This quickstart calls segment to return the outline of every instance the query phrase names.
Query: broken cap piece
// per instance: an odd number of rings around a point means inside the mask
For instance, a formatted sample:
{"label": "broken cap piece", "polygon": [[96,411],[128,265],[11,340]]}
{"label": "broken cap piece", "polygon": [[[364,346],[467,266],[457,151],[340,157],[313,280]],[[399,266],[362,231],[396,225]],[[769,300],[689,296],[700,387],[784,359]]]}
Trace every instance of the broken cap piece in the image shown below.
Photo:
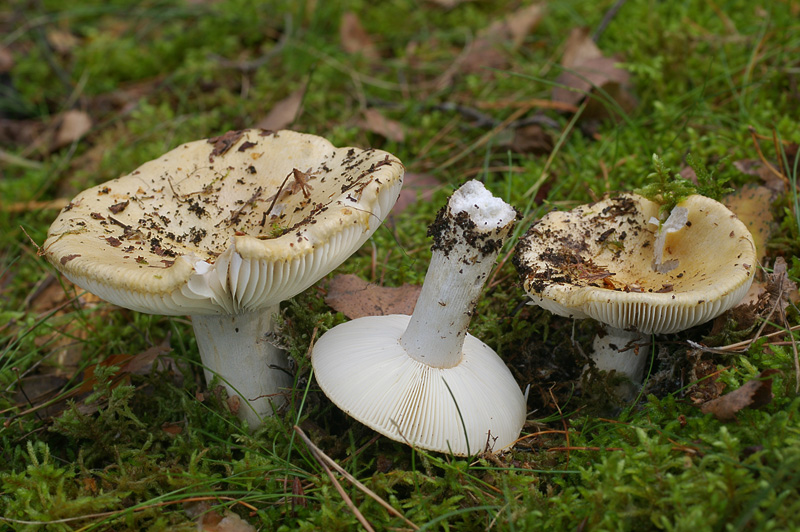
{"label": "broken cap piece", "polygon": [[389,438],[425,449],[458,455],[474,454],[487,449],[498,450],[514,444],[526,417],[525,399],[509,370],[495,352],[466,331],[487,276],[517,216],[514,209],[490,193],[478,181],[471,181],[455,192],[429,229],[429,235],[434,237],[433,254],[423,286],[412,316],[398,315],[364,317],[337,326],[327,332],[314,344],[312,362],[317,383],[334,403],[351,416]]}
{"label": "broken cap piece", "polygon": [[[565,212],[551,212],[535,223],[519,241],[514,260],[525,289],[533,303],[559,315],[577,318],[593,318],[615,329],[630,330],[643,334],[677,332],[708,321],[734,306],[747,292],[756,269],[755,245],[749,232],[733,213],[720,203],[704,196],[692,195],[675,208],[686,211],[681,226],[658,233],[658,227],[648,223],[650,219],[658,216],[659,205],[635,194],[623,194]],[[654,257],[663,249],[661,264],[670,264],[671,270],[658,272]],[[663,247],[655,242],[663,237]]]}
{"label": "broken cap piece", "polygon": [[288,386],[287,356],[267,340],[279,303],[298,294],[339,265],[372,235],[396,201],[402,182],[403,166],[393,155],[375,149],[337,148],[321,137],[289,131],[234,130],[215,138],[187,143],[123,176],[82,192],[63,210],[51,226],[44,247],[47,259],[74,283],[119,306],[143,312],[170,315],[191,315],[208,382],[216,373],[227,383],[228,391],[247,400],[240,410],[252,425],[281,402],[279,388]]}

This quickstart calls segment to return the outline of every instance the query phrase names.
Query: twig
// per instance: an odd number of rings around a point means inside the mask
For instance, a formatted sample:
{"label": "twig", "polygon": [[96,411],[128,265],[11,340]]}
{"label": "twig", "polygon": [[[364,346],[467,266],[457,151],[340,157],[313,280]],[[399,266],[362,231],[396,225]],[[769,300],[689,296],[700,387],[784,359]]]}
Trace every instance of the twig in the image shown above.
{"label": "twig", "polygon": [[457,154],[453,156],[438,167],[439,171],[443,170],[454,164],[486,143],[495,136],[528,111],[530,107],[522,107],[518,109],[502,122],[498,125],[486,133],[475,142]]}
{"label": "twig", "polygon": [[[401,519],[415,530],[420,528],[409,520],[401,513],[364,485],[340,466],[313,443],[299,426],[295,425],[294,429],[312,453],[317,461],[322,465],[337,488],[341,488],[329,468],[328,465],[342,475],[364,493],[382,506],[391,514]],[[353,503],[342,490],[340,493],[346,502],[350,501],[349,506]],[[371,529],[362,516],[359,520],[369,531]],[[357,508],[353,506],[350,508],[355,512],[357,519],[361,515]]]}
{"label": "twig", "polygon": [[777,170],[772,164],[768,162],[762,151],[757,137],[755,128],[752,126],[747,126],[750,133],[755,147],[759,157],[762,162],[768,169],[772,173],[780,179],[788,188],[789,184],[789,179],[782,173]]}
{"label": "twig", "polygon": [[602,34],[618,12],[623,6],[627,0],[618,0],[605,14],[603,18],[598,26],[595,30],[592,36],[592,41],[597,42]]}
{"label": "twig", "polygon": [[558,411],[561,418],[562,424],[564,428],[564,432],[566,443],[565,449],[567,453],[567,461],[566,463],[568,467],[570,457],[569,453],[570,449],[570,442],[569,433],[566,422],[564,419],[563,414],[553,394],[551,387],[548,391]]}

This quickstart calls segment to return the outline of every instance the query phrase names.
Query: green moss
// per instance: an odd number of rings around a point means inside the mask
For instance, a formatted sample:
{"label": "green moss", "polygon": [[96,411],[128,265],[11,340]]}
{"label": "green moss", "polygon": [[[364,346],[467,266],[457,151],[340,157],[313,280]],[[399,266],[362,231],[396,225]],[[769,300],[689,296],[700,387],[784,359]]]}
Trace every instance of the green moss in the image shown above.
{"label": "green moss", "polygon": [[[409,172],[432,173],[442,184],[430,201],[415,201],[337,270],[391,286],[423,282],[431,252],[426,230],[451,190],[474,176],[522,212],[515,239],[547,211],[646,186],[658,153],[656,195],[683,196],[673,175],[689,162],[702,182],[738,187],[757,178],[739,173],[732,162],[758,158],[749,127],[767,139],[760,143],[766,159],[783,161],[791,186],[797,183],[796,51],[800,45],[792,3],[627,1],[598,39],[597,45],[629,72],[638,106],[611,121],[571,123],[572,115],[545,108],[531,109],[552,122],[544,128],[560,148],[552,156],[517,153],[509,148],[510,130],[485,139],[488,129],[438,104],[453,103],[475,108],[500,123],[516,110],[497,102],[547,99],[560,72],[560,54],[572,27],[597,28],[613,2],[555,2],[519,48],[502,47],[508,68],[456,74],[448,85],[438,79],[491,23],[519,6],[510,1],[465,2],[446,10],[431,2],[311,2],[220,0],[215,2],[46,0],[35,5],[15,2],[24,24],[1,28],[15,61],[9,76],[17,92],[0,104],[44,124],[67,107],[88,110],[94,129],[72,148],[36,150],[3,137],[3,151],[28,161],[3,164],[0,188],[0,408],[8,418],[0,428],[0,514],[6,526],[25,528],[7,519],[49,521],[111,512],[106,516],[51,524],[52,529],[191,529],[196,525],[182,507],[187,498],[212,497],[220,514],[229,508],[257,527],[291,530],[351,530],[359,525],[320,466],[291,429],[297,422],[328,455],[414,522],[429,529],[780,530],[796,528],[800,464],[793,347],[761,339],[740,354],[702,354],[728,392],[767,369],[777,369],[773,402],[758,410],[741,410],[736,423],[722,423],[700,412],[686,395],[694,357],[687,355],[686,340],[723,344],[750,337],[761,324],[743,326],[734,314],[714,339],[708,325],[657,341],[647,397],[632,405],[613,400],[616,378],[583,372],[595,325],[561,318],[529,305],[508,261],[496,271],[479,304],[469,330],[499,352],[522,387],[530,385],[526,439],[499,460],[464,461],[420,452],[376,435],[335,408],[316,386],[307,355],[313,339],[347,318],[324,304],[324,282],[283,304],[279,340],[291,353],[295,382],[288,409],[251,435],[231,412],[222,389],[206,388],[189,320],[146,315],[102,305],[88,306],[66,285],[65,307],[40,310],[35,304],[54,269],[42,260],[19,226],[41,245],[55,211],[6,209],[22,202],[71,197],[80,190],[127,173],[184,142],[256,124],[279,101],[305,84],[304,108],[291,127],[327,136],[335,145],[374,146],[398,155]],[[90,394],[65,395],[83,383],[85,369],[113,354],[136,354],[169,336],[172,351],[155,370],[120,381],[107,369]],[[769,262],[783,255],[793,280],[800,278],[800,210],[796,193],[780,195],[771,214],[779,227],[768,246]],[[33,411],[19,392],[21,380],[66,370],[66,384],[53,392],[56,409]],[[342,50],[338,26],[345,11],[355,11],[381,54],[377,61]],[[349,496],[377,530],[408,526],[340,478]],[[397,143],[363,127],[363,108],[372,107],[404,126],[406,140]],[[58,359],[65,325],[76,327],[68,341],[80,355],[79,366],[67,368]],[[75,36],[73,48],[56,51],[54,30]],[[798,311],[788,307],[788,325],[798,324]]]}

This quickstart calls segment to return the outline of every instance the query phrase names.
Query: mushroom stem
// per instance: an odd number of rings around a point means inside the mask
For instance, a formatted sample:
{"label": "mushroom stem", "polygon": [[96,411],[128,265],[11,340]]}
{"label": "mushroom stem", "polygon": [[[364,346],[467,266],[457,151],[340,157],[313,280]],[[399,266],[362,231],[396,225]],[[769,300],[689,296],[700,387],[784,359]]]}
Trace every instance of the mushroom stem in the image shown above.
{"label": "mushroom stem", "polygon": [[280,310],[276,306],[262,311],[233,315],[192,315],[192,322],[208,385],[218,374],[230,397],[237,396],[242,400],[237,413],[253,428],[261,425],[263,417],[273,415],[273,409],[279,407],[285,400],[283,393],[291,384],[287,355],[267,338],[267,334],[273,330],[273,316]]}
{"label": "mushroom stem", "polygon": [[628,331],[605,325],[605,334],[596,336],[593,343],[594,352],[591,356],[597,369],[607,372],[613,370],[628,377],[635,384],[641,384],[644,370],[650,354],[647,348],[650,342],[649,336],[635,331]]}
{"label": "mushroom stem", "polygon": [[486,279],[505,240],[516,219],[516,210],[493,195],[479,182],[471,180],[452,195],[446,207],[441,210],[428,232],[434,239],[432,256],[419,297],[407,328],[400,339],[401,344],[413,359],[436,368],[450,368],[458,365],[462,357],[462,349],[468,326]]}

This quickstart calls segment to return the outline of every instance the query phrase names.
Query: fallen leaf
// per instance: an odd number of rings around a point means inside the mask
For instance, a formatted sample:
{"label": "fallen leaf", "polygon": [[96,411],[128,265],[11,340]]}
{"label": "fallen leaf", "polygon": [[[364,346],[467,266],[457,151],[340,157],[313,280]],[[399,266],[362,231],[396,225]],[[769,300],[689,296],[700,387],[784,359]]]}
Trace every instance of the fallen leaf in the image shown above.
{"label": "fallen leaf", "polygon": [[787,264],[784,257],[780,256],[775,259],[773,266],[773,272],[765,274],[766,280],[766,290],[770,297],[770,308],[779,305],[782,312],[786,311],[790,301],[796,303],[798,300],[798,286],[789,278],[787,270]]}
{"label": "fallen leaf", "polygon": [[536,124],[531,124],[523,127],[516,128],[510,146],[514,152],[538,155],[546,155],[552,152],[554,145],[551,135],[543,128]]}
{"label": "fallen leaf", "polygon": [[743,187],[725,197],[721,202],[726,206],[740,219],[752,234],[756,247],[756,255],[760,263],[763,263],[766,253],[766,244],[776,225],[771,212],[771,205],[775,198],[775,194],[770,188],[751,184]]}
{"label": "fallen leaf", "polygon": [[227,512],[223,518],[221,515],[214,510],[205,513],[199,518],[197,530],[200,532],[256,532],[255,528],[233,512]]}
{"label": "fallen leaf", "polygon": [[61,29],[55,28],[48,30],[46,35],[48,43],[50,44],[54,51],[62,55],[66,55],[73,49],[80,44],[80,40],[76,36],[69,32]]}
{"label": "fallen leaf", "polygon": [[479,32],[476,38],[472,43],[463,61],[462,68],[463,72],[472,73],[493,68],[497,69],[506,67],[509,63],[507,52],[503,48],[514,50],[518,49],[533,29],[538,25],[544,14],[545,10],[542,4],[532,4],[507,15],[502,19],[493,21],[490,25]]}
{"label": "fallen leaf", "polygon": [[135,355],[123,354],[117,354],[111,355],[98,364],[91,365],[86,368],[83,381],[76,392],[81,393],[86,393],[92,391],[97,382],[95,375],[96,368],[99,366],[104,367],[116,366],[119,368],[112,379],[112,388],[129,383],[131,374],[145,374],[152,366],[153,361],[160,355],[168,353],[171,350],[168,337],[163,343],[149,348]]}
{"label": "fallen leaf", "polygon": [[404,126],[399,122],[389,119],[384,116],[376,109],[366,109],[363,114],[364,116],[364,127],[370,131],[380,135],[390,140],[397,142],[403,142],[405,138]]}
{"label": "fallen leaf", "polygon": [[751,159],[749,160],[741,160],[733,162],[733,166],[741,172],[745,174],[759,177],[767,188],[777,194],[782,194],[785,190],[785,182],[777,172],[775,164],[769,166],[760,160]]}
{"label": "fallen leaf", "polygon": [[773,382],[772,375],[781,372],[775,369],[769,369],[760,373],[756,378],[749,381],[739,388],[720,397],[707,402],[700,406],[701,411],[705,414],[711,413],[718,419],[722,421],[732,421],[736,419],[736,413],[745,408],[757,408],[769,404],[773,399],[772,386]]}
{"label": "fallen leaf", "polygon": [[51,149],[55,150],[73,143],[77,141],[90,131],[92,124],[92,120],[86,112],[77,110],[68,110],[61,115],[61,122],[57,130]]}
{"label": "fallen leaf", "polygon": [[568,37],[561,60],[561,65],[565,68],[572,69],[592,60],[603,57],[602,52],[591,37],[590,33],[588,28],[574,28]]}
{"label": "fallen leaf", "polygon": [[410,206],[418,201],[430,201],[435,190],[442,185],[432,174],[418,173],[407,173],[404,175],[402,188],[397,201],[391,211],[387,221],[390,225],[394,222],[392,219],[404,211]]}
{"label": "fallen leaf", "polygon": [[369,59],[379,59],[379,54],[372,38],[363,27],[357,15],[353,12],[347,12],[342,15],[340,26],[340,39],[343,49],[350,54],[360,54]]}
{"label": "fallen leaf", "polygon": [[301,107],[305,92],[305,85],[293,92],[287,97],[277,102],[265,117],[256,124],[256,127],[267,130],[276,131],[283,129],[292,124],[301,112]]}
{"label": "fallen leaf", "polygon": [[[630,82],[630,74],[617,66],[619,60],[609,57],[605,57],[593,41],[587,28],[577,28],[572,30],[567,42],[561,63],[565,70],[556,79],[557,86],[553,89],[552,100],[572,105],[576,105],[594,90],[602,90],[624,110],[629,112],[637,103],[628,89]],[[614,111],[607,108],[609,104],[594,97],[588,103],[583,116],[587,118],[600,119],[610,117]]]}
{"label": "fallen leaf", "polygon": [[14,60],[13,55],[10,50],[6,47],[0,45],[0,75],[11,71],[15,63]]}
{"label": "fallen leaf", "polygon": [[351,319],[367,316],[398,314],[411,315],[422,286],[405,284],[399,287],[384,287],[370,283],[352,274],[336,275],[329,285],[325,302],[331,307]]}

